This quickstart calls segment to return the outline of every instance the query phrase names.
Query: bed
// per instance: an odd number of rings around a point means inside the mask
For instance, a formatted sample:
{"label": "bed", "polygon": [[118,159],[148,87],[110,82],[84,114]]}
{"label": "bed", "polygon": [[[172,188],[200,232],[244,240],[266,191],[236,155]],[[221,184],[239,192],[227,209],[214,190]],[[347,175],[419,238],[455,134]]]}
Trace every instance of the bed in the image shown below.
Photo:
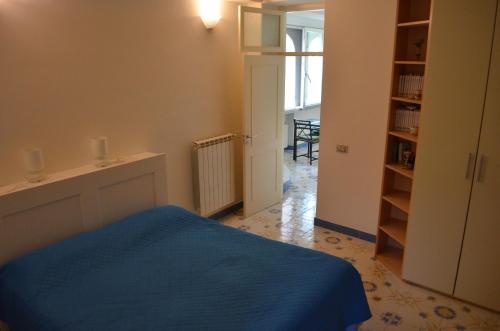
{"label": "bed", "polygon": [[322,253],[272,241],[221,225],[214,221],[197,216],[177,207],[169,206],[149,210],[99,230],[74,237],[17,259],[0,270],[0,317],[14,330],[244,330],[344,330],[369,318],[370,314],[359,274],[348,262]]}
{"label": "bed", "polygon": [[[11,331],[80,330],[268,330],[342,330],[353,327],[371,317],[360,276],[352,265],[341,259],[318,252],[270,240],[219,224],[215,221],[195,215],[179,207],[168,206],[150,208],[118,221],[114,221],[99,228],[71,236],[13,259],[0,268],[0,319],[8,324]],[[7,213],[3,213],[4,230],[9,230]]]}

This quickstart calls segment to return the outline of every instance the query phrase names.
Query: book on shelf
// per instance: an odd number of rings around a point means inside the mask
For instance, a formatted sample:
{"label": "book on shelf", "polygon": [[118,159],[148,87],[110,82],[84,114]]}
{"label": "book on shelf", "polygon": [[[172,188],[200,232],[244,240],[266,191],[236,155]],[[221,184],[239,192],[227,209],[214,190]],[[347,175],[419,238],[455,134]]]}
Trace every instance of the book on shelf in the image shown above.
{"label": "book on shelf", "polygon": [[399,96],[412,99],[421,99],[422,95],[424,79],[424,75],[407,74],[403,75],[400,75],[399,79],[398,94]]}
{"label": "book on shelf", "polygon": [[398,108],[395,112],[394,130],[404,132],[410,132],[410,128],[419,128],[420,111],[417,106],[411,105],[406,106]]}
{"label": "book on shelf", "polygon": [[391,150],[391,163],[399,164],[399,165],[403,166],[408,169],[413,169],[415,161],[415,153],[412,151],[410,143],[398,140],[393,143]]}

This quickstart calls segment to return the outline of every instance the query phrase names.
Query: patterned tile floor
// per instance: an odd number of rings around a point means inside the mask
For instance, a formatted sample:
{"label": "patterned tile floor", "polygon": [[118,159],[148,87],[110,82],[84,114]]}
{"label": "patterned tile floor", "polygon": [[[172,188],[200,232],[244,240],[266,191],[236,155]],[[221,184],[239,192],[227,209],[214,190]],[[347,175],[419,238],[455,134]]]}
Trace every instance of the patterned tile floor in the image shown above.
{"label": "patterned tile floor", "polygon": [[317,161],[310,167],[304,157],[296,163],[291,160],[291,154],[286,152],[285,159],[291,173],[292,183],[281,204],[277,205],[246,219],[239,213],[228,216],[221,221],[228,225],[271,239],[321,251],[350,261],[362,275],[366,292],[373,315],[372,319],[360,326],[360,331],[375,330],[491,330],[500,330],[500,315],[476,307],[406,283],[396,277],[382,265],[373,259],[374,244],[318,227],[313,226],[316,203]]}

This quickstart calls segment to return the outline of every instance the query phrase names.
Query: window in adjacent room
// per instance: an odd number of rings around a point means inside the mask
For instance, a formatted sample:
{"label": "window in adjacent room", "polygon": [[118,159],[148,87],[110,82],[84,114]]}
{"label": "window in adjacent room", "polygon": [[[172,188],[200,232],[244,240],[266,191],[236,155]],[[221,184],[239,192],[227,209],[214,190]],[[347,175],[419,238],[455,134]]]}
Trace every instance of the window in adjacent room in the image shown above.
{"label": "window in adjacent room", "polygon": [[[323,60],[322,56],[287,56],[286,63],[285,104],[285,109],[288,111],[318,107],[321,103]],[[287,19],[288,23],[286,33],[286,52],[323,52],[324,36],[323,24],[324,20],[324,11],[310,11],[308,12],[298,12],[288,13]]]}
{"label": "window in adjacent room", "polygon": [[[305,57],[304,98],[304,106],[308,107],[321,104],[322,79],[323,65],[323,57],[317,56]],[[310,52],[323,52],[323,30],[305,29],[305,38],[306,44],[305,51]]]}
{"label": "window in adjacent room", "polygon": [[[285,94],[286,98],[285,103],[286,110],[300,108],[302,104],[301,91],[302,93],[302,57],[288,56],[286,59],[286,71]],[[302,29],[291,28],[287,28],[286,45],[286,52],[297,52],[302,50],[303,37],[303,33]]]}

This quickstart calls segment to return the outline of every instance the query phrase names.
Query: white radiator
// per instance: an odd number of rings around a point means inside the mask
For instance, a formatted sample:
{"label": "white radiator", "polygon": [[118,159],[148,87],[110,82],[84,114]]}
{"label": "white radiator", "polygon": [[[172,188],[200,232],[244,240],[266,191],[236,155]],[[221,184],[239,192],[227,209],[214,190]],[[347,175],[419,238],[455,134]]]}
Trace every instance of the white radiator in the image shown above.
{"label": "white radiator", "polygon": [[193,147],[193,167],[195,207],[202,216],[210,216],[226,208],[235,203],[235,173],[234,150],[234,134],[227,134],[221,136],[194,142]]}

